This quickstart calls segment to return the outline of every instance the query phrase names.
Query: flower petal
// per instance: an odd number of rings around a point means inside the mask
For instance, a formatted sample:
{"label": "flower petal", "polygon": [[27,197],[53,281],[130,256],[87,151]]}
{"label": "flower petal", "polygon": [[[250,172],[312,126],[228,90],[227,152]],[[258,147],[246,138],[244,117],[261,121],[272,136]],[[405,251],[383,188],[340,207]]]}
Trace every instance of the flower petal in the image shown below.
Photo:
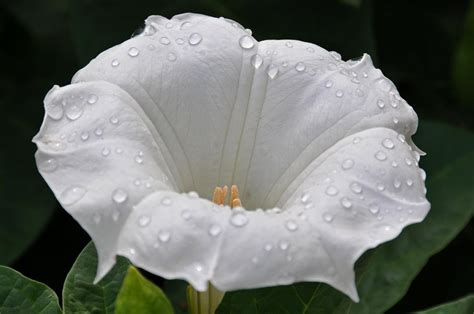
{"label": "flower petal", "polygon": [[176,190],[176,185],[169,169],[155,140],[160,138],[158,134],[152,134],[154,129],[136,102],[126,93],[118,87],[106,82],[91,82],[70,85],[62,88],[54,87],[45,98],[46,115],[39,133],[35,136],[34,141],[38,147],[36,157],[39,170],[55,194],[61,204],[82,226],[91,236],[97,247],[100,261],[99,265],[98,278],[102,277],[115,264],[116,245],[118,236],[133,206],[154,190]]}
{"label": "flower petal", "polygon": [[[104,52],[76,74],[73,82],[103,80],[116,84],[129,93],[141,106],[165,142],[170,153],[166,158],[172,160],[177,166],[174,176],[184,191],[196,190],[200,195],[211,198],[214,187],[224,184],[221,178],[230,176],[234,167],[236,153],[246,111],[253,72],[248,62],[252,53],[256,48],[256,41],[252,38],[237,24],[225,20],[194,14],[182,14],[174,17],[170,20],[159,16],[152,16],[147,19],[144,33]],[[244,37],[253,48],[242,48],[238,41]]]}
{"label": "flower petal", "polygon": [[174,193],[160,192],[151,195],[138,205],[132,214],[121,235],[119,252],[137,265],[167,278],[184,278],[200,290],[206,290],[208,280],[223,291],[286,284],[302,281],[318,281],[328,283],[347,294],[354,300],[358,300],[354,279],[353,265],[359,256],[368,249],[397,236],[406,225],[421,221],[428,212],[429,205],[424,196],[423,178],[414,158],[414,154],[402,136],[392,130],[384,128],[374,128],[343,139],[314,161],[298,181],[297,185],[282,210],[277,209],[248,211],[217,206],[208,201]]}

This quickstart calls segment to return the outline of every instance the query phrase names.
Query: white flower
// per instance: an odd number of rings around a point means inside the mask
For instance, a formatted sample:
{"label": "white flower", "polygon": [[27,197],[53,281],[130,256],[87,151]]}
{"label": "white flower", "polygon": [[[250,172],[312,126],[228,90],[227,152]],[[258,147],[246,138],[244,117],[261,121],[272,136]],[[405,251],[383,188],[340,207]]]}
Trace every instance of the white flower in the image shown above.
{"label": "white flower", "polygon": [[[417,115],[399,95],[394,85],[375,68],[367,54],[359,60],[344,62],[338,53],[327,51],[316,45],[294,40],[269,40],[258,42],[236,22],[194,14],[182,14],[169,19],[154,15],[147,19],[144,33],[102,53],[76,74],[71,85],[53,88],[45,98],[46,115],[40,131],[33,141],[39,146],[36,156],[38,168],[62,205],[92,237],[99,254],[98,281],[113,267],[116,254],[128,257],[135,265],[166,278],[184,278],[199,290],[206,290],[208,281],[223,291],[269,286],[304,281],[326,282],[358,301],[353,268],[354,263],[363,252],[397,236],[405,226],[423,220],[429,209],[424,190],[423,171],[418,168],[419,152],[410,140],[417,127]],[[217,206],[210,201],[215,186],[238,184],[245,209]]]}

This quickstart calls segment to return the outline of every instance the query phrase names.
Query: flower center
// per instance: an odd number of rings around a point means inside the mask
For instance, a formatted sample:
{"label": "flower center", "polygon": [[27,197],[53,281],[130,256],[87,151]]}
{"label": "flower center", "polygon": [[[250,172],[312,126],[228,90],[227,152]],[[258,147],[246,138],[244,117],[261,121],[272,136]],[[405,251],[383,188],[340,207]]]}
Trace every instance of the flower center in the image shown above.
{"label": "flower center", "polygon": [[[223,186],[225,187],[216,187],[213,194],[213,202],[219,205],[225,205],[227,200],[228,192],[228,186]],[[240,201],[238,188],[236,185],[232,185],[231,187],[229,204],[231,208],[240,207],[242,206],[241,199]]]}

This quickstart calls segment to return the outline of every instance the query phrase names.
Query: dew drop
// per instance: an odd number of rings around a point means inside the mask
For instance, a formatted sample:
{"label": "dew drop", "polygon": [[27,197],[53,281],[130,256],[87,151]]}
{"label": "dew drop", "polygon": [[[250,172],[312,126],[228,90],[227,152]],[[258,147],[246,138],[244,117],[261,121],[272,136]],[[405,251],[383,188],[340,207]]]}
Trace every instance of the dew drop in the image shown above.
{"label": "dew drop", "polygon": [[288,220],[285,225],[287,229],[287,230],[292,231],[292,232],[297,230],[298,228],[298,227],[297,223],[293,220]]}
{"label": "dew drop", "polygon": [[279,242],[279,248],[284,251],[288,249],[289,247],[289,242],[284,240],[283,240]]}
{"label": "dew drop", "polygon": [[293,44],[289,41],[288,41],[285,43],[286,47],[291,48],[293,47]]}
{"label": "dew drop", "polygon": [[110,117],[109,122],[110,120],[110,123],[115,125],[119,123],[119,119],[115,116],[111,116],[113,117]]}
{"label": "dew drop", "polygon": [[126,191],[122,189],[115,189],[112,195],[112,199],[115,203],[120,204],[124,203],[128,198],[128,195]]}
{"label": "dew drop", "polygon": [[129,47],[128,54],[129,56],[134,57],[138,56],[139,54],[139,50],[135,47],[131,47],[130,49]]}
{"label": "dew drop", "polygon": [[266,245],[265,243],[264,249],[265,251],[270,252],[273,248],[272,244],[268,243]]}
{"label": "dew drop", "polygon": [[159,41],[160,41],[160,43],[164,45],[168,45],[170,44],[170,40],[166,37],[161,37]]}
{"label": "dew drop", "polygon": [[219,225],[215,224],[214,224],[209,228],[208,232],[210,233],[208,234],[214,237],[218,236],[222,231],[222,229]]}
{"label": "dew drop", "polygon": [[83,141],[87,141],[89,139],[89,135],[88,132],[82,132],[80,136],[81,140]]}
{"label": "dew drop", "polygon": [[150,224],[151,220],[150,216],[146,215],[141,215],[138,219],[138,225],[141,227],[145,227]]}
{"label": "dew drop", "polygon": [[267,75],[268,75],[270,79],[274,79],[277,75],[279,71],[278,66],[274,65],[275,64],[270,64],[267,68]]}
{"label": "dew drop", "polygon": [[310,47],[307,47],[306,50],[311,53],[314,53],[315,52],[314,48]]}
{"label": "dew drop", "polygon": [[370,214],[371,213],[374,215],[378,214],[380,210],[379,206],[376,204],[370,204],[369,207]]}
{"label": "dew drop", "polygon": [[301,72],[303,72],[306,68],[305,64],[302,62],[298,62],[295,66],[296,71]]}
{"label": "dew drop", "polygon": [[40,163],[39,164],[40,171],[41,170],[45,172],[52,172],[58,168],[58,163],[55,158],[52,158],[45,160]]}
{"label": "dew drop", "polygon": [[192,33],[189,38],[188,40],[189,44],[195,46],[193,45],[198,45],[202,40],[202,36],[198,33]]}
{"label": "dew drop", "polygon": [[377,183],[376,186],[377,190],[380,191],[384,191],[385,189],[385,185],[382,183]]}
{"label": "dew drop", "polygon": [[346,161],[345,159],[341,165],[342,169],[347,170],[351,169],[354,165],[354,161],[351,159],[346,159]]}
{"label": "dew drop", "polygon": [[341,90],[337,90],[336,93],[336,97],[341,98],[344,94],[345,93]]}
{"label": "dew drop", "polygon": [[405,143],[406,139],[406,138],[403,134],[399,134],[398,133],[397,138],[400,142]]}
{"label": "dew drop", "polygon": [[174,41],[179,45],[185,44],[184,43],[185,41],[181,38],[178,38]]}
{"label": "dew drop", "polygon": [[97,102],[98,98],[98,96],[94,94],[90,94],[92,95],[89,95],[87,102],[92,105],[93,104],[95,104]]}
{"label": "dew drop", "polygon": [[328,213],[324,213],[323,216],[324,221],[328,223],[330,223],[334,220],[334,216]]}
{"label": "dew drop", "polygon": [[188,220],[191,218],[191,212],[188,210],[186,209],[181,212],[181,217],[185,220],[187,221]]}
{"label": "dew drop", "polygon": [[334,196],[338,194],[339,192],[339,190],[335,187],[331,185],[332,186],[328,186],[325,192],[326,194],[330,196]]}
{"label": "dew drop", "polygon": [[174,53],[170,52],[169,54],[168,52],[167,58],[168,60],[173,62],[174,61],[177,59],[176,55]]}
{"label": "dew drop", "polygon": [[143,34],[146,36],[150,36],[156,33],[156,28],[154,26],[150,25],[146,25],[144,29]]}
{"label": "dew drop", "polygon": [[71,205],[77,202],[81,199],[83,198],[87,191],[84,187],[78,186],[71,186],[62,192],[60,196],[60,200],[63,205]]}
{"label": "dew drop", "polygon": [[246,49],[250,49],[254,47],[254,42],[250,36],[246,35],[244,35],[239,39],[239,43],[241,47],[241,48]]}
{"label": "dew drop", "polygon": [[387,138],[383,140],[382,143],[383,146],[388,149],[393,149],[395,145],[394,144],[392,140],[388,138]]}
{"label": "dew drop", "polygon": [[396,189],[400,188],[401,187],[401,183],[400,180],[396,179],[394,179],[393,184]]}
{"label": "dew drop", "polygon": [[391,166],[395,168],[398,167],[398,163],[396,161],[392,161],[391,165],[393,165]]}
{"label": "dew drop", "polygon": [[382,151],[378,151],[375,155],[375,158],[378,160],[383,161],[387,159],[387,155],[383,152]]}
{"label": "dew drop", "polygon": [[407,186],[411,187],[412,185],[413,187],[414,182],[412,181],[414,180],[408,179],[406,181]]}
{"label": "dew drop", "polygon": [[353,144],[356,144],[360,142],[361,140],[361,138],[359,137],[354,137],[353,142]]}
{"label": "dew drop", "polygon": [[332,51],[328,53],[330,53],[330,54],[336,61],[340,61],[341,59],[341,55],[338,53],[334,51]]}
{"label": "dew drop", "polygon": [[382,109],[383,108],[385,107],[385,103],[382,99],[378,99],[380,100],[377,100],[377,106]]}
{"label": "dew drop", "polygon": [[358,87],[355,91],[355,92],[358,97],[362,97],[364,96],[364,92],[360,89]]}
{"label": "dew drop", "polygon": [[237,227],[241,227],[245,226],[248,222],[248,217],[242,212],[238,212],[233,214],[230,220],[231,224]]}
{"label": "dew drop", "polygon": [[111,66],[114,67],[118,67],[120,64],[119,60],[115,59],[114,58],[111,62]]}
{"label": "dew drop", "polygon": [[101,151],[102,156],[106,157],[110,155],[110,149],[106,148],[103,148],[102,153]]}
{"label": "dew drop", "polygon": [[325,82],[325,87],[327,88],[331,88],[333,86],[333,82],[330,80],[329,80]]}
{"label": "dew drop", "polygon": [[172,201],[171,198],[167,197],[165,197],[161,200],[161,204],[167,206],[171,205]]}
{"label": "dew drop", "polygon": [[51,118],[54,120],[60,120],[63,116],[64,112],[63,105],[59,103],[48,102],[45,107],[46,112],[50,118]]}
{"label": "dew drop", "polygon": [[143,164],[143,158],[141,156],[137,155],[134,159],[137,164]]}
{"label": "dew drop", "polygon": [[350,199],[346,197],[342,197],[344,198],[341,198],[340,202],[343,208],[348,209],[352,207],[352,203]]}
{"label": "dew drop", "polygon": [[162,231],[159,232],[158,237],[160,241],[164,243],[168,242],[171,238],[171,233],[167,231],[162,230]]}
{"label": "dew drop", "polygon": [[260,67],[263,63],[264,60],[263,57],[257,54],[253,55],[250,60],[252,65],[255,69],[261,68]]}
{"label": "dew drop", "polygon": [[405,163],[409,166],[411,166],[413,163],[413,161],[409,158],[405,158]]}
{"label": "dew drop", "polygon": [[308,192],[304,192],[301,197],[301,202],[304,204],[308,203],[308,202],[310,198],[310,194]]}
{"label": "dew drop", "polygon": [[363,193],[362,192],[362,187],[359,183],[355,182],[351,183],[350,187],[353,192],[357,194]]}

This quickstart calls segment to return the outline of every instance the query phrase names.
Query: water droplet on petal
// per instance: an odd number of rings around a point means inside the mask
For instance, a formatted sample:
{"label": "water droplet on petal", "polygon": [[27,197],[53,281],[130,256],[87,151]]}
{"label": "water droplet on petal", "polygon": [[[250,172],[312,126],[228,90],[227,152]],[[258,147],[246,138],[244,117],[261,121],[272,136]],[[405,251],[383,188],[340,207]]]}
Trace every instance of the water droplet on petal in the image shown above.
{"label": "water droplet on petal", "polygon": [[298,228],[298,227],[297,223],[293,220],[288,220],[285,225],[287,229],[287,230],[292,231],[292,232],[297,230]]}
{"label": "water droplet on petal", "polygon": [[110,150],[107,148],[103,148],[102,153],[101,151],[102,156],[106,157],[110,155]]}
{"label": "water droplet on petal", "polygon": [[162,230],[162,231],[159,232],[158,237],[160,241],[164,243],[168,242],[171,238],[171,233],[167,231]]}
{"label": "water droplet on petal", "polygon": [[385,189],[385,185],[382,183],[377,183],[376,186],[377,190],[380,191],[384,191]]}
{"label": "water droplet on petal", "polygon": [[116,67],[120,65],[120,64],[119,60],[115,59],[114,58],[111,62],[112,67]]}
{"label": "water droplet on petal", "polygon": [[383,152],[382,151],[378,151],[375,155],[375,158],[378,160],[383,161],[387,159],[387,155]]}
{"label": "water droplet on petal", "polygon": [[252,257],[251,262],[254,264],[258,264],[259,260],[258,257]]}
{"label": "water droplet on petal", "polygon": [[193,45],[198,45],[202,40],[202,36],[198,33],[192,33],[189,38],[188,40],[189,44],[195,46]]}
{"label": "water droplet on petal", "polygon": [[170,44],[170,40],[166,37],[161,37],[159,41],[160,41],[160,43],[164,45],[168,45]]}
{"label": "water droplet on petal", "polygon": [[377,101],[377,106],[382,109],[383,108],[385,107],[385,103],[384,100],[380,99],[378,100]]}
{"label": "water droplet on petal", "polygon": [[86,141],[89,139],[89,135],[88,132],[82,132],[80,136],[81,138],[81,140]]}
{"label": "water droplet on petal", "polygon": [[219,225],[215,224],[213,224],[209,229],[209,231],[208,231],[210,235],[214,237],[217,236],[221,233],[222,229]]}
{"label": "water droplet on petal", "polygon": [[112,195],[112,199],[115,203],[119,204],[123,203],[128,199],[128,195],[126,191],[122,189],[115,189]]}
{"label": "water droplet on petal", "polygon": [[309,201],[310,197],[310,194],[308,192],[304,192],[301,197],[301,201],[304,205],[305,204]]}
{"label": "water droplet on petal", "polygon": [[248,217],[242,212],[237,212],[232,215],[230,220],[231,224],[237,227],[241,227],[245,226],[248,222]]}
{"label": "water droplet on petal", "polygon": [[396,179],[394,179],[393,184],[396,189],[400,188],[401,187],[401,183],[400,180]]}
{"label": "water droplet on petal", "polygon": [[59,199],[63,205],[71,205],[77,202],[81,199],[83,198],[87,191],[86,189],[80,186],[71,186],[62,192],[59,198]]}
{"label": "water droplet on petal", "polygon": [[98,96],[94,94],[90,94],[92,95],[89,95],[87,102],[92,105],[93,104],[95,104],[97,102],[98,98]]}
{"label": "water droplet on petal", "polygon": [[361,138],[359,137],[354,137],[353,142],[353,144],[356,144],[360,142],[361,140]]}
{"label": "water droplet on petal", "polygon": [[115,116],[111,116],[113,117],[110,117],[109,122],[110,120],[110,123],[115,125],[119,123],[119,119]]}
{"label": "water droplet on petal", "polygon": [[154,26],[150,25],[146,25],[144,29],[143,34],[146,36],[150,36],[156,33],[156,28]]}
{"label": "water droplet on petal", "polygon": [[289,41],[288,41],[285,43],[286,47],[291,48],[293,47],[293,44]]}
{"label": "water droplet on petal", "polygon": [[303,72],[306,68],[305,64],[302,62],[298,62],[295,66],[296,71],[301,72]]}
{"label": "water droplet on petal", "polygon": [[270,252],[273,248],[272,244],[268,243],[266,245],[265,243],[264,249],[265,251]]}
{"label": "water droplet on petal", "polygon": [[180,26],[180,29],[183,30],[191,28],[192,25],[193,24],[187,21],[183,22]]}
{"label": "water droplet on petal", "polygon": [[167,197],[165,197],[161,200],[161,204],[167,206],[171,205],[172,201],[171,198]]}
{"label": "water droplet on petal", "polygon": [[378,214],[380,210],[379,206],[376,204],[370,204],[369,207],[370,214],[371,213],[374,215]]}
{"label": "water droplet on petal", "polygon": [[412,187],[414,183],[412,179],[407,179],[406,182],[407,186],[411,187],[411,185]]}
{"label": "water droplet on petal", "polygon": [[186,209],[187,210],[183,210],[181,213],[181,217],[185,220],[189,220],[191,217],[191,213],[190,211]]}
{"label": "water droplet on petal", "polygon": [[362,192],[362,186],[356,182],[352,182],[354,183],[351,183],[350,187],[353,192],[357,194],[363,193]]}
{"label": "water droplet on petal", "polygon": [[140,227],[144,227],[148,225],[151,221],[151,220],[150,216],[146,215],[141,215],[138,219],[138,224]]}
{"label": "water droplet on petal", "polygon": [[168,60],[173,62],[174,61],[177,59],[176,55],[174,53],[170,52],[169,54],[168,52],[167,58]]}
{"label": "water droplet on petal", "polygon": [[263,63],[264,59],[260,55],[256,54],[251,57],[251,63],[255,69],[261,68],[260,67]]}
{"label": "water droplet on petal", "polygon": [[284,251],[288,249],[289,247],[289,242],[284,240],[283,240],[279,242],[279,248]]}
{"label": "water droplet on petal", "polygon": [[174,41],[179,45],[185,44],[184,43],[185,41],[181,38],[178,38]]}
{"label": "water droplet on petal", "polygon": [[45,172],[52,172],[58,168],[58,163],[55,158],[52,158],[45,160],[38,164],[39,168],[39,169]]}
{"label": "water droplet on petal", "polygon": [[326,194],[330,196],[334,196],[338,194],[339,192],[339,190],[335,187],[331,185],[332,186],[328,186],[325,192],[326,192]]}
{"label": "water droplet on petal", "polygon": [[387,138],[383,140],[382,143],[383,146],[388,149],[393,149],[395,145],[394,144],[392,140],[388,138]]}
{"label": "water droplet on petal", "polygon": [[341,198],[340,202],[343,208],[348,209],[352,207],[352,203],[350,199],[346,197],[342,197],[344,198]]}
{"label": "water droplet on petal", "polygon": [[348,170],[352,168],[354,165],[354,161],[351,159],[347,159],[345,160],[344,160],[342,164],[341,163],[341,167],[345,170]]}
{"label": "water droplet on petal", "polygon": [[336,93],[336,97],[341,98],[344,94],[345,93],[341,90],[337,90]]}
{"label": "water droplet on petal", "polygon": [[139,50],[135,47],[131,47],[130,49],[129,47],[128,54],[129,56],[134,57],[138,56],[139,54]]}
{"label": "water droplet on petal", "polygon": [[278,66],[274,65],[275,64],[270,64],[267,68],[267,75],[268,75],[270,79],[274,79],[277,75],[279,71]]}
{"label": "water droplet on petal", "polygon": [[409,166],[411,166],[413,163],[413,161],[409,158],[405,158],[405,163]]}
{"label": "water droplet on petal", "polygon": [[358,87],[355,91],[355,92],[358,97],[362,97],[364,96],[364,92],[360,89]]}
{"label": "water droplet on petal", "polygon": [[331,80],[327,80],[325,84],[326,89],[327,88],[331,88],[333,86],[333,82]]}
{"label": "water droplet on petal", "polygon": [[137,164],[142,164],[143,162],[143,158],[141,156],[137,155],[134,159]]}
{"label": "water droplet on petal", "polygon": [[253,39],[249,36],[248,35],[244,35],[239,39],[239,43],[241,47],[241,48],[246,49],[250,49],[254,47],[254,43]]}
{"label": "water droplet on petal", "polygon": [[334,216],[328,213],[324,213],[323,216],[324,221],[328,222],[326,223],[330,223],[334,220]]}
{"label": "water droplet on petal", "polygon": [[398,134],[397,137],[400,142],[405,143],[406,139],[406,137],[402,134]]}
{"label": "water droplet on petal", "polygon": [[392,161],[391,165],[393,165],[391,166],[395,168],[398,167],[398,163],[396,161]]}
{"label": "water droplet on petal", "polygon": [[340,61],[341,59],[341,55],[335,51],[332,51],[328,53],[330,53],[330,54],[335,60]]}
{"label": "water droplet on petal", "polygon": [[63,105],[60,103],[52,102],[48,102],[45,107],[46,112],[50,118],[51,118],[54,120],[60,120],[63,116],[64,112]]}

